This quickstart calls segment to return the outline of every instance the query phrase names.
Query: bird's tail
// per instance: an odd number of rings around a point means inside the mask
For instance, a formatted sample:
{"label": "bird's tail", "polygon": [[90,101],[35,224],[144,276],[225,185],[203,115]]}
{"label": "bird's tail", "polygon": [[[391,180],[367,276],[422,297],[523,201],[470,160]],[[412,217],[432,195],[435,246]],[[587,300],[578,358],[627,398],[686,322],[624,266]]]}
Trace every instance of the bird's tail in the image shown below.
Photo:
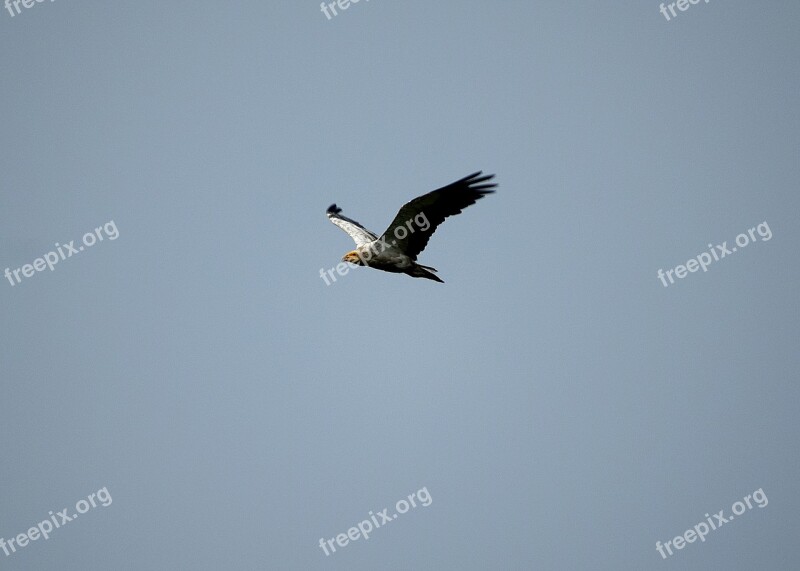
{"label": "bird's tail", "polygon": [[429,279],[441,283],[445,282],[433,273],[437,271],[435,268],[418,264],[415,264],[411,270],[407,272],[410,276],[414,277],[423,278]]}

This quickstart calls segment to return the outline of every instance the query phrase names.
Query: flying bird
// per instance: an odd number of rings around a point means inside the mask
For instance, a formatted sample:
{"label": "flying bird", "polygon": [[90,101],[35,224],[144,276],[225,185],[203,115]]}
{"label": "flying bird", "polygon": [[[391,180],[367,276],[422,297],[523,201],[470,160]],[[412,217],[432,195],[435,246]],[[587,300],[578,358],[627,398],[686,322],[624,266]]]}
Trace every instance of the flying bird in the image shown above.
{"label": "flying bird", "polygon": [[416,263],[417,256],[424,250],[431,236],[446,218],[457,214],[488,194],[493,193],[497,184],[489,182],[495,175],[482,175],[480,171],[416,198],[402,206],[392,222],[380,237],[357,222],[341,214],[341,209],[334,203],[327,209],[326,213],[331,222],[346,232],[355,242],[356,248],[343,256],[341,261],[395,273],[404,273],[415,278],[424,278],[444,283],[435,273],[437,269]]}

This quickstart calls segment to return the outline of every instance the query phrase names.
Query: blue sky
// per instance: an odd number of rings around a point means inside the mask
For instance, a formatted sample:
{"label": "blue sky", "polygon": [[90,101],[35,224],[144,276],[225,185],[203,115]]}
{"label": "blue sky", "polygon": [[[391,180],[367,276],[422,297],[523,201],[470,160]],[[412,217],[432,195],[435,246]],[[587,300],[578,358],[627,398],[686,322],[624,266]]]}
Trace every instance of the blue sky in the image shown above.
{"label": "blue sky", "polygon": [[[700,2],[666,21],[655,2],[358,2],[329,21],[316,2],[99,2],[60,0],[1,14],[0,271],[17,269],[112,222],[118,232],[45,270],[1,285],[0,537],[7,541],[104,487],[113,499],[0,560],[2,569],[588,569],[787,569],[796,559],[798,492],[798,284],[799,7],[796,2]],[[353,242],[324,217],[329,204],[380,233],[405,201],[478,170],[496,174],[497,192],[441,226],[418,261],[436,267],[445,284],[358,268],[327,287],[318,272],[335,266]],[[656,548],[760,488],[769,500],[663,560]],[[425,487],[431,500],[327,556],[318,545]],[[766,222],[773,233],[665,287],[657,276]]]}

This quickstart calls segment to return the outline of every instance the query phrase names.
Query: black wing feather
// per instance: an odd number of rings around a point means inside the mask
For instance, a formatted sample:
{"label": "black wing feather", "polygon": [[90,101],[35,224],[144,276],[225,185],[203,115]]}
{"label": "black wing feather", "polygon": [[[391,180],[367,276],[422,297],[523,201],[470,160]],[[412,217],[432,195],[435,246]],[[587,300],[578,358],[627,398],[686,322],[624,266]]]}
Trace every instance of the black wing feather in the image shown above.
{"label": "black wing feather", "polygon": [[[382,236],[387,243],[394,243],[414,260],[423,251],[435,230],[447,217],[459,214],[463,210],[488,194],[493,193],[497,183],[489,182],[495,175],[483,175],[481,170],[455,182],[414,199],[403,206]],[[413,221],[422,213],[430,225],[426,230],[421,230],[419,225],[412,223],[413,232],[409,232],[405,238],[399,239],[395,234],[395,228],[404,227],[408,230],[407,221]]]}

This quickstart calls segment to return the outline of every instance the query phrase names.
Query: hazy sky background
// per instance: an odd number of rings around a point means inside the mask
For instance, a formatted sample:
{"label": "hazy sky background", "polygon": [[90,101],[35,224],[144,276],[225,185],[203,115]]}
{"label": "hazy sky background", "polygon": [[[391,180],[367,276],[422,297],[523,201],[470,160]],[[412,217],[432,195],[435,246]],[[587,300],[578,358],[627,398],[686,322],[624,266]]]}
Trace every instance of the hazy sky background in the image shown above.
{"label": "hazy sky background", "polygon": [[[104,486],[114,499],[8,557],[0,551],[0,569],[615,569],[789,569],[796,565],[800,491],[798,240],[800,2],[699,2],[668,23],[654,1],[578,2],[363,0],[328,21],[315,1],[258,2],[56,0],[0,16],[0,270],[19,267],[113,219],[119,234],[13,286],[1,278],[0,537],[10,539]],[[382,231],[405,201],[480,169],[497,174],[498,192],[442,225],[419,260],[438,269],[444,284],[359,268],[327,287],[318,272],[336,265],[353,242],[324,217],[330,203],[375,231]],[[761,487],[769,500],[664,561],[655,548]],[[765,221],[773,234],[664,289],[657,275]],[[432,500],[326,557],[319,544],[425,486]]]}

